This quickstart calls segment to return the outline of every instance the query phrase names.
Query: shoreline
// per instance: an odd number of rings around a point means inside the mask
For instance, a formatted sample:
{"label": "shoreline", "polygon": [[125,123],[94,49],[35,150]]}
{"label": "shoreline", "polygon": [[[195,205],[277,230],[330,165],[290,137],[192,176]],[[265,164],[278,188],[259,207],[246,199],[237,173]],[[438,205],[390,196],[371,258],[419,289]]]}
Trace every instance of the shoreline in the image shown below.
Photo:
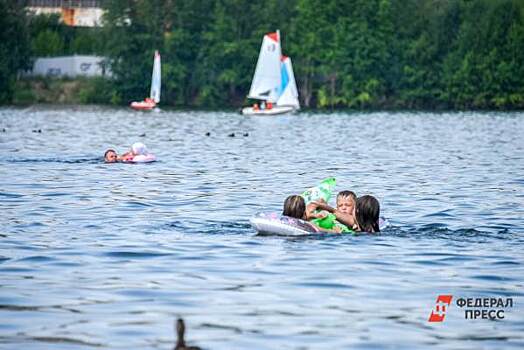
{"label": "shoreline", "polygon": [[[468,110],[432,110],[428,109],[412,110],[403,109],[393,110],[387,110],[383,109],[371,110],[337,109],[333,110],[313,109],[301,109],[298,113],[290,114],[284,114],[270,117],[277,117],[299,115],[311,115],[315,114],[330,115],[335,115],[344,114],[349,116],[359,114],[364,115],[368,115],[384,113],[399,114],[409,114],[414,115],[423,113],[432,114],[473,113],[484,114],[496,113],[509,114],[524,113],[524,109],[506,110],[476,110],[472,109]],[[33,108],[38,109],[60,110],[64,109],[102,109],[125,110],[136,113],[141,113],[145,115],[152,113],[151,111],[137,111],[125,105],[97,104],[53,103],[37,103],[33,104],[23,105],[8,104],[0,105],[0,111],[7,109],[28,110]],[[242,115],[237,109],[231,108],[211,108],[180,106],[159,106],[160,112],[171,112],[176,113],[180,112],[227,113]],[[243,117],[269,118],[265,116],[245,116]]]}
{"label": "shoreline", "polygon": [[[0,107],[25,107],[43,105],[68,106],[94,106],[119,107],[128,107],[128,103],[120,96],[114,87],[115,81],[101,77],[53,78],[43,77],[35,77],[31,78],[20,78],[14,85],[14,91],[11,103],[0,105]],[[411,113],[426,112],[440,113],[455,112],[522,112],[524,109],[518,105],[508,108],[498,108],[494,105],[489,108],[450,108],[429,106],[425,108],[417,108],[397,107],[393,104],[387,105],[372,105],[360,108],[338,107],[327,107],[301,108],[300,113],[346,113],[350,114],[354,113],[401,112]],[[238,111],[249,104],[245,103],[241,105],[224,105],[220,109],[215,106],[205,107],[197,105],[173,105],[161,104],[160,108],[166,110],[217,111]]]}

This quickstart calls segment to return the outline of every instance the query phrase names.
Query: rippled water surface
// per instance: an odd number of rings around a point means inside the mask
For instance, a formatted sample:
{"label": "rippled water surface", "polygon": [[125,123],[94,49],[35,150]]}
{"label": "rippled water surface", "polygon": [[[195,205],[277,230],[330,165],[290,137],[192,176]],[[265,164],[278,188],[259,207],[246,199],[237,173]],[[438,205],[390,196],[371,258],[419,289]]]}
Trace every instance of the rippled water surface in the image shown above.
{"label": "rippled water surface", "polygon": [[[176,317],[185,318],[188,343],[208,349],[297,349],[388,348],[492,349],[524,347],[524,113],[446,113],[301,114],[293,116],[247,117],[225,112],[184,112],[136,113],[126,109],[34,107],[27,109],[0,108],[0,349],[59,349],[172,349],[175,337],[173,327]],[[337,177],[338,190],[349,189],[361,194],[373,194],[381,201],[381,212],[392,224],[378,236],[328,235],[304,238],[257,237],[248,222],[257,211],[279,211],[286,195],[298,193],[328,176]],[[454,301],[458,298],[514,298],[513,308],[506,308],[504,320],[467,319]],[[150,164],[105,164],[100,161],[105,148],[112,147],[123,153],[134,141],[144,141],[160,161]],[[451,294],[454,298],[443,323],[427,323],[438,294]]]}

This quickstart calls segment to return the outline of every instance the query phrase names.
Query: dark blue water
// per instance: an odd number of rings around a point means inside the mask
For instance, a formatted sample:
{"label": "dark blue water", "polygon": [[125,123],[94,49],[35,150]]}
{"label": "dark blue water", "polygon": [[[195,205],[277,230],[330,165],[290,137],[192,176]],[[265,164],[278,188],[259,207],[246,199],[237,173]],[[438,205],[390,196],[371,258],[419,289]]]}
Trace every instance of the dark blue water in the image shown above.
{"label": "dark blue water", "polygon": [[[52,349],[171,349],[174,343],[173,323],[178,316],[185,318],[188,343],[210,349],[343,349],[406,348],[475,349],[523,348],[524,344],[524,113],[448,113],[305,114],[267,118],[247,117],[225,112],[181,112],[137,113],[124,109],[38,107],[26,109],[0,109],[0,348]],[[279,210],[285,197],[302,191],[329,176],[337,177],[338,189],[376,195],[392,225],[378,236],[331,235],[307,238],[257,237],[248,222],[255,212]],[[453,300],[443,323],[427,323],[438,294],[477,298],[514,298],[514,307],[506,309],[503,320],[467,319]],[[160,161],[152,164],[103,164],[100,160],[105,148],[112,147],[123,153],[134,141],[144,141]]]}

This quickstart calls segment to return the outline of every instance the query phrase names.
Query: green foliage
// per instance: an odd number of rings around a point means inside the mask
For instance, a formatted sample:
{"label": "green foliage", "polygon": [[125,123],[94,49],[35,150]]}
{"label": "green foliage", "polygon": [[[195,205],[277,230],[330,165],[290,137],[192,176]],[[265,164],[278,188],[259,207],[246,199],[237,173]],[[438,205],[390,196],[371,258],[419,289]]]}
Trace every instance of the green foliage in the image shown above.
{"label": "green foliage", "polygon": [[19,70],[29,69],[30,65],[30,49],[27,23],[24,10],[18,1],[4,0],[0,0],[0,97],[0,104],[11,101],[15,81]]}
{"label": "green foliage", "polygon": [[47,29],[39,33],[33,41],[33,51],[36,56],[54,56],[63,55],[64,51],[64,42],[58,33]]}
{"label": "green foliage", "polygon": [[34,92],[28,84],[17,84],[16,89],[15,87],[12,99],[13,104],[18,105],[29,105],[37,102],[37,98]]}
{"label": "green foliage", "polygon": [[[30,46],[36,55],[103,54],[110,58],[114,79],[80,89],[80,100],[85,102],[126,103],[148,96],[154,50],[160,50],[162,57],[162,105],[212,107],[239,106],[247,102],[245,98],[250,86],[263,34],[277,29],[281,29],[283,53],[292,57],[302,106],[332,108],[458,108],[503,109],[524,108],[524,0],[269,0],[262,2],[243,0],[108,0],[103,2],[105,11],[103,28],[74,28],[63,25],[56,15],[30,17],[30,45],[24,11],[12,1],[0,0],[1,10],[8,9],[17,16],[2,16],[0,23],[3,44],[0,65],[0,99],[6,100],[14,79],[13,69],[27,68]],[[21,60],[8,62],[13,47],[19,47]]]}
{"label": "green foliage", "polygon": [[281,28],[284,54],[292,56],[302,104],[307,107],[338,108],[522,108],[524,67],[524,1],[513,0],[304,0],[252,2],[245,0],[185,1],[163,0],[108,0],[105,20],[106,54],[111,57],[117,82],[115,86],[124,103],[147,95],[154,49],[163,54],[163,104],[197,106],[238,106],[244,103],[254,70],[262,35]]}
{"label": "green foliage", "polygon": [[78,92],[78,96],[80,103],[89,104],[118,104],[120,101],[118,96],[115,92],[113,88],[113,82],[105,78],[100,77],[96,77],[83,80]]}
{"label": "green foliage", "polygon": [[96,29],[88,28],[77,28],[74,38],[71,43],[70,48],[71,53],[78,54],[86,55],[96,53],[100,51],[99,46],[100,45],[97,41],[96,36],[98,34]]}
{"label": "green foliage", "polygon": [[31,44],[33,49],[33,53],[36,57],[49,56],[59,56],[77,54],[95,54],[100,52],[103,43],[99,36],[99,28],[92,28],[74,27],[68,26],[61,22],[59,14],[42,14],[40,15],[32,15],[28,17],[30,25]]}
{"label": "green foliage", "polygon": [[521,2],[508,0],[480,0],[473,3],[464,3],[464,16],[458,32],[457,46],[443,59],[443,99],[448,101],[454,108],[522,108],[522,98],[524,89],[523,78],[524,47],[523,14],[524,7]]}

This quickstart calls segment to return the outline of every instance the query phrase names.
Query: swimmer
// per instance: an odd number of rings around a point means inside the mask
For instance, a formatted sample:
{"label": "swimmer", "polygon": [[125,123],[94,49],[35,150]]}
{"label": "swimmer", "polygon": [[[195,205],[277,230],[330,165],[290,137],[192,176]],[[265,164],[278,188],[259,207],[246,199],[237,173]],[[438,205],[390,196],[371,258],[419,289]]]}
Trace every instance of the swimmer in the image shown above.
{"label": "swimmer", "polygon": [[[290,217],[307,221],[316,218],[324,218],[327,214],[326,212],[322,212],[315,214],[308,214],[306,207],[305,201],[303,197],[298,195],[292,195],[287,197],[284,204],[282,215]],[[341,228],[337,227],[332,230],[328,230],[320,227],[312,223],[308,223],[311,225],[318,231],[332,233],[341,233]]]}
{"label": "swimmer", "polygon": [[336,198],[337,210],[338,210],[343,213],[352,214],[356,203],[357,197],[355,193],[351,191],[346,190],[338,193]]}
{"label": "swimmer", "polygon": [[150,155],[146,147],[142,142],[138,142],[133,144],[130,150],[119,156],[118,155],[115,150],[111,149],[106,150],[104,154],[104,160],[106,163],[125,162],[132,162],[135,156],[141,155],[142,156],[146,156]]}
{"label": "swimmer", "polygon": [[357,198],[357,200],[352,214],[345,213],[324,203],[317,202],[313,202],[315,209],[325,210],[335,214],[338,221],[346,226],[351,227],[356,231],[372,233],[380,232],[379,224],[380,210],[380,205],[378,201],[375,197],[368,195]]}
{"label": "swimmer", "polygon": [[291,217],[307,221],[312,219],[319,218],[323,218],[327,216],[327,212],[323,211],[318,213],[313,213],[313,210],[310,210],[310,205],[306,206],[305,201],[303,197],[298,195],[293,195],[288,197],[287,197],[285,201],[282,215]]}
{"label": "swimmer", "polygon": [[105,151],[104,156],[104,161],[107,163],[114,163],[118,161],[118,156],[115,150],[111,149],[109,149]]}
{"label": "swimmer", "polygon": [[306,206],[303,197],[296,195],[291,195],[286,198],[283,209],[282,215],[303,220],[306,220]]}
{"label": "swimmer", "polygon": [[[306,219],[309,220],[318,219],[322,219],[326,217],[329,213],[327,211],[323,210],[316,210],[318,209],[315,203],[316,202],[312,202],[307,205],[306,206]],[[317,200],[320,203],[327,204],[324,199],[321,198]]]}
{"label": "swimmer", "polygon": [[380,205],[378,201],[374,196],[366,195],[358,198],[355,206],[354,215],[358,230],[366,232],[375,233],[380,232],[379,224],[380,210]]}
{"label": "swimmer", "polygon": [[126,152],[119,157],[119,160],[123,162],[131,162],[133,159],[135,155],[142,154],[138,152],[142,152],[148,149],[146,149],[144,144],[142,143],[134,143],[129,151]]}

